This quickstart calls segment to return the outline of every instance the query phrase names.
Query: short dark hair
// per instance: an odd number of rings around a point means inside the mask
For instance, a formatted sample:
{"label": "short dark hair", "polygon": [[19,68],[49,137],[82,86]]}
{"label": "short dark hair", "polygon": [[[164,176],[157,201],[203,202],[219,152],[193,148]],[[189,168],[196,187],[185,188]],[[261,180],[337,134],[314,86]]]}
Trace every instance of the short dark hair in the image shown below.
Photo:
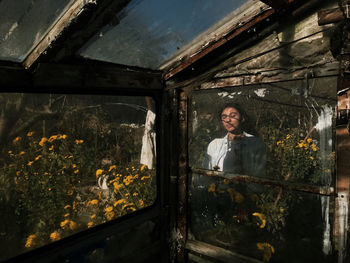
{"label": "short dark hair", "polygon": [[218,119],[220,122],[221,124],[221,115],[223,111],[227,108],[234,108],[240,113],[241,119],[240,121],[244,118],[244,122],[240,122],[242,129],[243,129],[243,131],[256,135],[256,131],[255,130],[252,126],[250,122],[250,119],[248,115],[244,109],[242,108],[240,104],[233,102],[229,103],[226,103],[223,107],[222,106],[218,112]]}
{"label": "short dark hair", "polygon": [[242,120],[242,117],[245,121],[249,121],[247,120],[249,119],[247,114],[243,108],[237,103],[228,103],[226,104],[222,107],[220,109],[218,113],[219,120],[221,121],[221,115],[223,111],[227,108],[235,108],[239,113],[241,117]]}

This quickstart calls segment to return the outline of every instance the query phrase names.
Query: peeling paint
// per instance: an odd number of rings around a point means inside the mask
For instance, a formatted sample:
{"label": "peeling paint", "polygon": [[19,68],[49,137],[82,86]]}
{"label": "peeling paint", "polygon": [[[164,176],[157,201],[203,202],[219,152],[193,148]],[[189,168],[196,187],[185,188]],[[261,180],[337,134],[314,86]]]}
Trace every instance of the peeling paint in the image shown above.
{"label": "peeling paint", "polygon": [[267,89],[263,89],[265,88],[261,89],[254,90],[254,93],[259,97],[265,97],[265,96],[267,93]]}

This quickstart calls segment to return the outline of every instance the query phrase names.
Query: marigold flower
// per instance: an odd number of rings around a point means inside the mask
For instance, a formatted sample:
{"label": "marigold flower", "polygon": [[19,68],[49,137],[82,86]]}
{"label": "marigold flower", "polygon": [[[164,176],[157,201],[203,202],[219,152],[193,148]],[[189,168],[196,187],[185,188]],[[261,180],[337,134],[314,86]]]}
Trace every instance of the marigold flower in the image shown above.
{"label": "marigold flower", "polygon": [[59,135],[52,135],[48,140],[50,143],[56,140],[57,140],[58,136]]}
{"label": "marigold flower", "polygon": [[20,155],[24,155],[25,153],[26,152],[22,151],[18,154]]}
{"label": "marigold flower", "polygon": [[102,169],[97,169],[96,172],[96,177],[98,177],[105,171]]}
{"label": "marigold flower", "polygon": [[71,230],[75,230],[77,228],[77,224],[73,221],[70,221],[69,223],[69,227]]}
{"label": "marigold flower", "polygon": [[60,137],[63,139],[66,139],[67,137],[68,136],[64,134]]}
{"label": "marigold flower", "polygon": [[269,262],[272,256],[272,255],[275,251],[274,247],[271,244],[267,243],[257,243],[257,247],[259,251],[260,250],[264,252],[263,257],[264,262]]}
{"label": "marigold flower", "polygon": [[314,157],[312,156],[308,157],[312,160],[314,160]]}
{"label": "marigold flower", "polygon": [[143,164],[140,169],[141,171],[141,172],[145,170],[147,167],[148,166]]}
{"label": "marigold flower", "polygon": [[29,137],[30,137],[35,133],[31,131],[32,132],[28,132],[27,135]]}
{"label": "marigold flower", "polygon": [[7,152],[10,154],[14,153],[10,150]]}
{"label": "marigold flower", "polygon": [[256,212],[251,215],[258,217],[260,219],[261,223],[257,223],[257,224],[260,228],[264,228],[266,225],[266,219],[265,215],[261,213]]}
{"label": "marigold flower", "polygon": [[71,207],[71,205],[67,205],[63,208],[66,209],[67,209]]}
{"label": "marigold flower", "polygon": [[210,185],[208,189],[208,192],[215,192],[215,184],[213,183],[211,184]]}
{"label": "marigold flower", "polygon": [[94,199],[90,201],[89,200],[88,205],[97,205],[98,204],[98,200],[96,199]]}
{"label": "marigold flower", "polygon": [[144,206],[144,202],[141,198],[139,201],[139,206],[143,207]]}
{"label": "marigold flower", "polygon": [[30,166],[33,164],[33,161],[29,161],[27,165]]}
{"label": "marigold flower", "polygon": [[94,214],[89,217],[92,219],[94,219],[96,216],[96,214]]}
{"label": "marigold flower", "polygon": [[54,148],[54,145],[52,145],[49,149],[51,152]]}
{"label": "marigold flower", "polygon": [[90,228],[95,224],[91,221],[89,223],[88,221],[87,227]]}
{"label": "marigold flower", "polygon": [[111,212],[113,210],[113,206],[110,206],[106,208],[105,211],[106,212]]}
{"label": "marigold flower", "polygon": [[45,143],[48,139],[45,137],[44,137],[40,140],[39,144],[40,146],[44,146]]}
{"label": "marigold flower", "polygon": [[109,212],[105,214],[107,218],[107,220],[112,220],[114,217],[115,213],[112,211],[110,212]]}
{"label": "marigold flower", "polygon": [[77,174],[79,171],[79,169],[77,169],[73,171],[75,172],[73,173]]}
{"label": "marigold flower", "polygon": [[77,140],[79,139],[75,140],[75,144],[79,145],[77,144],[81,144],[85,141],[83,140]]}
{"label": "marigold flower", "polygon": [[67,217],[71,214],[67,213],[63,216],[66,217]]}
{"label": "marigold flower", "polygon": [[21,172],[20,171],[16,171],[16,175],[19,176]]}
{"label": "marigold flower", "polygon": [[134,191],[133,196],[137,196],[138,194],[139,193],[135,192]]}
{"label": "marigold flower", "polygon": [[310,139],[309,137],[307,140],[308,143],[311,143],[312,141],[311,137]]}
{"label": "marigold flower", "polygon": [[25,247],[29,248],[30,247],[34,245],[34,240],[36,237],[36,235],[34,234],[32,234],[28,236],[26,242]]}
{"label": "marigold flower", "polygon": [[121,199],[115,202],[114,203],[113,205],[116,207],[118,205],[122,204],[127,203],[125,199]]}
{"label": "marigold flower", "polygon": [[60,225],[62,228],[66,228],[64,227],[70,223],[70,220],[66,219],[60,223]]}
{"label": "marigold flower", "polygon": [[148,179],[152,178],[151,177],[150,175],[146,176],[143,176],[141,179],[142,181]]}
{"label": "marigold flower", "polygon": [[60,234],[56,231],[55,231],[50,234],[50,238],[52,241],[56,241],[60,239]]}
{"label": "marigold flower", "polygon": [[13,141],[13,143],[16,143],[20,141],[21,139],[21,137],[16,137]]}
{"label": "marigold flower", "polygon": [[114,169],[115,171],[117,168],[117,166],[116,165],[112,165],[111,167],[110,165],[108,172],[110,172]]}

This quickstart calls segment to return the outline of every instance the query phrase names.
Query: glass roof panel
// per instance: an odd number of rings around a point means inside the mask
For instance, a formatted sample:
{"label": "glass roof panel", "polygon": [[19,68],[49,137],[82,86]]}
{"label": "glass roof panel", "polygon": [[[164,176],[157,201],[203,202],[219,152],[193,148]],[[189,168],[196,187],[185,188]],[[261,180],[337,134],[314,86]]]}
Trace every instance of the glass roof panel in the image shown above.
{"label": "glass roof panel", "polygon": [[0,0],[0,60],[6,60],[16,62],[23,62],[24,60],[31,51],[42,39],[46,34],[50,28],[61,16],[76,0],[11,0]]}
{"label": "glass roof panel", "polygon": [[156,69],[199,35],[208,29],[230,13],[239,7],[248,0],[222,0],[218,1],[210,0],[194,0],[190,1],[186,0],[133,0],[124,10],[117,14],[113,25],[106,26],[87,43],[77,54],[86,58],[105,61],[132,66],[138,66],[146,68]]}

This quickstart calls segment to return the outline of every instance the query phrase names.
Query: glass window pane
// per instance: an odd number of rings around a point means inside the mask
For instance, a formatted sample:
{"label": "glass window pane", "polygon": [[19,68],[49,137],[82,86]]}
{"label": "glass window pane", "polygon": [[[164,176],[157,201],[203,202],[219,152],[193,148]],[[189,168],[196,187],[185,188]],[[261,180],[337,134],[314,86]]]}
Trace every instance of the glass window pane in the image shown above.
{"label": "glass window pane", "polygon": [[227,249],[240,254],[258,259],[265,262],[293,263],[310,262],[334,262],[332,251],[332,242],[330,234],[332,227],[332,218],[331,209],[334,205],[334,200],[329,197],[286,191],[276,187],[265,187],[261,185],[239,183],[223,179],[194,174],[191,178],[190,193],[190,237],[194,239]]}
{"label": "glass window pane", "polygon": [[149,97],[133,97],[88,95],[37,94],[8,94],[2,93],[0,97],[1,120],[0,127],[0,145],[1,149],[0,174],[1,187],[0,204],[1,213],[0,232],[0,260],[2,260],[43,245],[151,205],[156,198],[156,172],[155,168],[156,148],[154,101]]}
{"label": "glass window pane", "polygon": [[82,49],[79,53],[82,57],[127,65],[156,69],[199,35],[215,24],[227,15],[241,6],[246,0],[229,0],[213,1],[209,0],[203,1],[170,0],[166,1],[156,0],[134,0],[121,12],[116,16],[114,25],[107,26],[92,38]]}
{"label": "glass window pane", "polygon": [[46,35],[47,31],[52,25],[75,1],[73,0],[37,0],[33,1],[21,0],[2,0],[0,3],[0,60],[8,60],[16,62],[22,62],[28,54],[41,40]]}
{"label": "glass window pane", "polygon": [[294,81],[237,88],[227,88],[195,92],[192,99],[191,118],[191,131],[189,147],[190,155],[190,166],[196,167],[269,178],[292,182],[309,183],[320,185],[331,185],[334,172],[335,122],[336,92],[336,78],[312,79],[314,80]]}

